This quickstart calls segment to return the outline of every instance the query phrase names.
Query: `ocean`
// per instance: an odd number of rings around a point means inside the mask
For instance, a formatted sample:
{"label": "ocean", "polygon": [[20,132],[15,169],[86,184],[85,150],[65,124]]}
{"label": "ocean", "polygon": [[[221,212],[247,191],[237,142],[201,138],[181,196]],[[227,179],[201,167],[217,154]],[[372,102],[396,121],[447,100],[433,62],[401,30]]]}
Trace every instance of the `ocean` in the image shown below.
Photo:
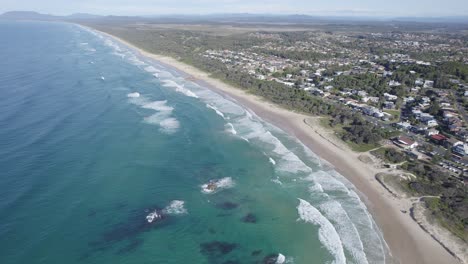
{"label": "ocean", "polygon": [[73,24],[49,22],[0,22],[0,263],[279,263],[384,263],[386,247],[380,232],[352,184],[298,141],[230,99],[193,82],[182,73],[138,54],[133,50],[95,31]]}

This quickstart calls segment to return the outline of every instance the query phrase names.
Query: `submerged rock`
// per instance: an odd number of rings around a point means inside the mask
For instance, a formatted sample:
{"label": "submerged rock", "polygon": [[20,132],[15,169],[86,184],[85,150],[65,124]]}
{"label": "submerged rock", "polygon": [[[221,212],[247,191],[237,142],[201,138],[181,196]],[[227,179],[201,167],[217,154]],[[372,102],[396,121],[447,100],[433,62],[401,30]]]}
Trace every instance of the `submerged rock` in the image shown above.
{"label": "submerged rock", "polygon": [[245,223],[256,223],[257,221],[257,219],[255,215],[251,213],[249,213],[243,217],[242,220]]}
{"label": "submerged rock", "polygon": [[211,257],[217,257],[225,255],[229,253],[238,247],[238,245],[239,244],[220,241],[214,241],[210,242],[202,243],[200,245],[200,252],[205,255]]}
{"label": "submerged rock", "polygon": [[236,208],[240,205],[239,204],[231,202],[222,202],[224,203],[219,203],[215,206],[217,207],[224,210],[231,210]]}
{"label": "submerged rock", "polygon": [[269,254],[264,258],[262,263],[265,264],[283,264],[285,261],[285,256],[281,254]]}
{"label": "submerged rock", "polygon": [[255,250],[251,252],[251,256],[257,256],[261,254],[262,252],[262,250]]}

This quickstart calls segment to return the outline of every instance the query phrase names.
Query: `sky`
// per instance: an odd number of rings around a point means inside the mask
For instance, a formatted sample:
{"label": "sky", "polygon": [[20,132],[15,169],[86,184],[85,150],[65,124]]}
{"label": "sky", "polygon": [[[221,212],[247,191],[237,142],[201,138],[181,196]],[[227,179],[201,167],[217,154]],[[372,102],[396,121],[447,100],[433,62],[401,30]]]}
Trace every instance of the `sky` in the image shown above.
{"label": "sky", "polygon": [[66,15],[74,13],[90,13],[104,15],[150,15],[173,14],[200,14],[233,13],[278,14],[298,14],[332,16],[363,16],[386,17],[411,16],[427,17],[448,16],[468,16],[468,0],[336,0],[0,0],[0,13],[16,10],[31,11],[59,15]]}

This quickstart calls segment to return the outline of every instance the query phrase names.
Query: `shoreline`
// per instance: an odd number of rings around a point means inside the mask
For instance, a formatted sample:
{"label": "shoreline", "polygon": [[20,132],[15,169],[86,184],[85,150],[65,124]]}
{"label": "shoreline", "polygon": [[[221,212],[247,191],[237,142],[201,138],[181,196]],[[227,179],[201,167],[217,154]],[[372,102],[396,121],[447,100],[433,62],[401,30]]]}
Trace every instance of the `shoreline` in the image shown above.
{"label": "shoreline", "polygon": [[330,132],[315,122],[309,122],[316,117],[288,110],[269,102],[264,99],[227,84],[194,67],[181,62],[173,58],[154,54],[141,49],[126,41],[107,33],[95,30],[131,48],[144,56],[176,70],[191,78],[193,82],[235,100],[239,104],[251,110],[262,119],[276,126],[297,139],[321,158],[332,164],[334,169],[352,183],[380,229],[390,251],[391,259],[388,263],[460,263],[440,244],[414,221],[410,215],[401,211],[409,211],[412,206],[411,200],[394,197],[376,180],[375,175],[382,171],[359,160],[360,153],[355,152],[338,140],[324,136]]}

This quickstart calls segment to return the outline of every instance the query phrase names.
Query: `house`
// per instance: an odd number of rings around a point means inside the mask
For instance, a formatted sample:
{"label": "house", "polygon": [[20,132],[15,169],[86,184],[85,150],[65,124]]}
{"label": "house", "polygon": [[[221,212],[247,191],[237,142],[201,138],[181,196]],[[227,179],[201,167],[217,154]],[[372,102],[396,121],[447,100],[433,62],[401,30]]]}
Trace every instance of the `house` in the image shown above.
{"label": "house", "polygon": [[421,122],[426,122],[430,120],[434,120],[435,119],[434,116],[428,113],[421,113],[419,116],[419,120],[423,121]]}
{"label": "house", "polygon": [[422,112],[422,111],[418,109],[414,109],[413,107],[412,112],[412,113],[415,118],[419,118],[421,116]]}
{"label": "house", "polygon": [[438,124],[436,120],[434,119],[430,119],[432,120],[428,120],[424,121],[427,126],[429,127],[433,127],[438,126]]}
{"label": "house", "polygon": [[395,105],[394,102],[391,102],[387,101],[383,103],[383,107],[386,109],[395,109]]}
{"label": "house", "polygon": [[437,144],[441,145],[445,145],[445,141],[447,140],[447,137],[441,134],[430,135],[430,140]]}
{"label": "house", "polygon": [[401,84],[401,83],[397,81],[392,80],[391,81],[390,80],[388,84],[390,87],[394,87],[402,85]]}
{"label": "house", "polygon": [[415,101],[415,98],[410,96],[411,97],[405,97],[403,100],[404,103],[407,104],[405,103],[410,103]]}
{"label": "house", "polygon": [[468,154],[468,145],[464,143],[460,142],[459,142],[455,144],[452,149],[453,153],[460,156],[464,156]]}
{"label": "house", "polygon": [[426,88],[433,88],[434,82],[435,81],[426,80],[424,83],[423,87]]}
{"label": "house", "polygon": [[367,92],[365,91],[357,91],[357,95],[362,97],[366,97],[367,96]]}
{"label": "house", "polygon": [[398,99],[398,96],[387,93],[384,93],[384,96],[387,101],[394,101]]}
{"label": "house", "polygon": [[401,129],[409,130],[411,128],[411,124],[407,122],[398,122],[400,123],[396,123],[395,126]]}
{"label": "house", "polygon": [[376,117],[380,118],[384,116],[383,112],[376,108],[371,106],[368,106],[363,108],[363,113],[367,115]]}
{"label": "house", "polygon": [[429,128],[431,129],[426,130],[426,135],[429,136],[438,135],[439,133],[439,131],[433,128]]}
{"label": "house", "polygon": [[420,78],[419,78],[415,80],[415,84],[416,86],[420,86],[424,84],[424,80]]}
{"label": "house", "polygon": [[418,145],[418,143],[409,138],[405,136],[400,136],[394,140],[394,143],[399,146],[405,149],[413,149],[417,147]]}

